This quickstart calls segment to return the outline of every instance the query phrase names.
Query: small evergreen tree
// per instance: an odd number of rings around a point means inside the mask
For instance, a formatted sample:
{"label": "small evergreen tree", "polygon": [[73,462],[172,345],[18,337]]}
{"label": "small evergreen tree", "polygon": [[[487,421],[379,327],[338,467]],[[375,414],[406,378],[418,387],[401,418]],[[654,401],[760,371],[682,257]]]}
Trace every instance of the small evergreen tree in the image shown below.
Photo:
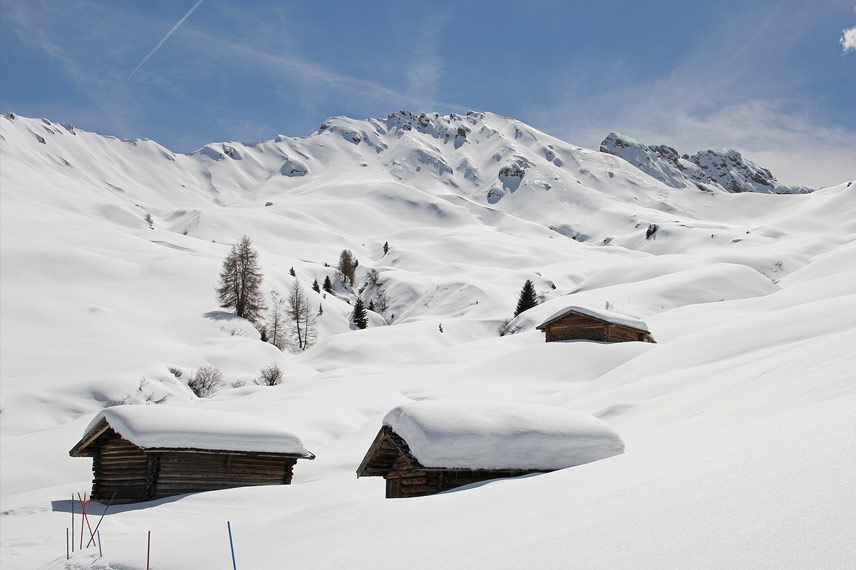
{"label": "small evergreen tree", "polygon": [[388,241],[384,243],[383,248],[383,252],[385,256],[387,254],[389,250],[389,246]]}
{"label": "small evergreen tree", "polygon": [[313,282],[312,287],[313,290],[318,293],[321,291],[320,286],[316,278]]}
{"label": "small evergreen tree", "polygon": [[326,276],[323,285],[323,290],[329,293],[333,293],[333,287],[332,282],[329,276],[330,275]]}
{"label": "small evergreen tree", "polygon": [[292,265],[289,271],[289,272],[292,277],[296,277],[296,272]]}
{"label": "small evergreen tree", "polygon": [[365,306],[361,298],[357,297],[351,317],[351,322],[359,328],[364,329],[368,326],[368,317]]}
{"label": "small evergreen tree", "polygon": [[258,254],[252,246],[251,239],[245,234],[232,248],[224,262],[220,277],[220,285],[217,290],[218,301],[221,307],[234,309],[236,314],[254,323],[259,322],[265,309],[264,299],[261,287],[263,276],[258,263]]}
{"label": "small evergreen tree", "polygon": [[538,305],[538,302],[533,283],[527,279],[520,293],[516,309],[513,316],[517,317],[521,313]]}

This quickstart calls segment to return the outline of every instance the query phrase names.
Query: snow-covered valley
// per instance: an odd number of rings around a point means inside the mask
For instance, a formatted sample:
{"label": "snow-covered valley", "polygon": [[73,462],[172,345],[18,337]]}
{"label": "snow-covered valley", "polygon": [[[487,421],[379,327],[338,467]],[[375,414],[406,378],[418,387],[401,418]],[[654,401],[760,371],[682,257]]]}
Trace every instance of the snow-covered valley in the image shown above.
{"label": "snow-covered valley", "polygon": [[[0,567],[7,568],[146,568],[146,536],[152,531],[152,569],[227,568],[231,563],[226,521],[231,522],[238,568],[853,568],[856,560],[856,186],[853,181],[803,194],[730,193],[669,186],[616,156],[573,146],[516,121],[488,113],[416,116],[402,111],[380,120],[329,119],[313,136],[248,143],[217,143],[183,156],[148,140],[122,141],[39,119],[0,116]],[[110,508],[101,526],[103,557],[91,548],[65,560],[71,495],[91,489],[91,461],[67,455],[94,416],[116,400],[139,405],[165,396],[163,405],[252,414],[296,434],[317,457],[297,464],[292,485],[230,489]],[[617,431],[627,446],[621,455],[545,474],[498,480],[426,497],[385,500],[382,478],[356,478],[355,472],[389,409],[415,401],[478,401],[547,404],[595,415]],[[299,279],[317,316],[316,342],[305,351],[263,343],[254,325],[219,308],[215,293],[223,260],[244,233],[258,249],[265,289],[286,294]],[[657,343],[546,342],[536,326],[569,304],[611,310],[646,323]],[[204,365],[217,367],[226,382],[211,398],[197,398],[187,386],[188,376]],[[387,310],[369,313],[369,328],[357,331],[348,321],[356,296],[375,301],[383,290]],[[516,333],[498,336],[528,278],[543,301],[508,324]],[[359,260],[354,287],[339,282],[335,266],[344,248]],[[257,386],[253,380],[272,362],[280,365],[286,376],[279,386]],[[329,276],[336,292],[318,294],[309,287]]]}

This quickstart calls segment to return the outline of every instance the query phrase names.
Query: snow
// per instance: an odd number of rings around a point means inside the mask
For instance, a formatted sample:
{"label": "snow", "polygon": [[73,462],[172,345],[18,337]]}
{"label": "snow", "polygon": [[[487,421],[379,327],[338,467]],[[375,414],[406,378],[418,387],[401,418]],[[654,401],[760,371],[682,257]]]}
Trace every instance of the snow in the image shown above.
{"label": "snow", "polygon": [[425,467],[442,468],[553,470],[580,465],[622,453],[625,446],[619,435],[603,421],[584,413],[557,407],[519,403],[422,401],[396,407],[384,417],[383,423],[389,426],[407,442],[414,457]]}
{"label": "snow", "polygon": [[607,310],[596,310],[589,308],[574,306],[570,306],[554,314],[543,322],[539,327],[543,327],[550,323],[571,313],[576,313],[591,317],[595,319],[632,328],[643,331],[650,332],[646,324],[642,321]]}
{"label": "snow", "polygon": [[84,432],[89,433],[103,418],[115,432],[142,449],[197,449],[223,451],[242,451],[270,453],[295,454],[305,458],[313,458],[312,454],[306,450],[298,437],[275,424],[248,415],[225,411],[173,406],[145,405],[124,405],[108,408],[96,415]]}
{"label": "snow", "polygon": [[[152,530],[152,568],[229,568],[226,520],[231,522],[239,568],[853,568],[856,565],[856,185],[845,183],[803,195],[707,192],[668,187],[623,160],[559,140],[490,112],[450,116],[400,114],[381,120],[329,119],[329,128],[304,138],[209,144],[218,161],[202,153],[174,154],[153,141],[123,141],[24,117],[0,116],[0,568],[144,568],[146,531]],[[109,509],[100,528],[104,558],[88,549],[65,561],[64,530],[70,525],[70,495],[91,488],[91,462],[67,455],[109,401],[126,399],[138,408],[241,414],[294,433],[318,456],[296,464],[292,485],[222,490]],[[353,476],[385,416],[395,406],[476,401],[576,410],[609,423],[626,443],[626,451],[610,458],[540,475],[497,480],[422,498],[392,501],[384,498],[384,480]],[[223,260],[236,240],[248,233],[259,252],[265,291],[288,292],[293,266],[313,308],[319,308],[317,343],[305,352],[263,343],[253,325],[219,308],[213,295]],[[604,308],[645,321],[658,343],[547,343],[535,326],[569,306]],[[362,295],[388,292],[390,309],[372,315],[368,330],[352,331],[347,320],[369,268],[379,271],[379,287],[366,287]],[[340,250],[347,248],[360,260],[356,286],[315,294],[311,282],[334,278]],[[203,365],[222,369],[225,384],[212,397],[199,399],[188,388],[186,379]],[[498,337],[497,328],[512,314],[522,284],[531,279],[543,303],[514,319],[518,333]],[[491,203],[488,194],[507,164],[527,165],[516,190]],[[286,375],[280,386],[254,384],[262,368],[278,363]],[[433,156],[454,169],[440,173],[416,159]],[[289,160],[306,168],[303,176],[289,176],[281,168]],[[159,406],[142,406],[148,396],[169,399]],[[458,127],[466,127],[466,143],[455,146]],[[660,228],[652,239],[644,238],[650,224]],[[187,424],[169,432],[187,435]]]}

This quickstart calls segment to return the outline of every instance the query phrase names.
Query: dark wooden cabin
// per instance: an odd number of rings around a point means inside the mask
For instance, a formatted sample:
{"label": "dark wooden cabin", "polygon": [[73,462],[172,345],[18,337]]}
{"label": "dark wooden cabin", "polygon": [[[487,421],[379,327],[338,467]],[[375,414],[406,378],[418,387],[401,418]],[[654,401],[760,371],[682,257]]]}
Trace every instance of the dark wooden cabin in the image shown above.
{"label": "dark wooden cabin", "polygon": [[634,341],[655,343],[645,323],[628,317],[579,307],[568,307],[548,319],[536,328],[544,332],[546,336],[546,342],[570,340],[588,340],[606,342],[627,342]]}
{"label": "dark wooden cabin", "polygon": [[[93,501],[108,502],[115,493],[113,502],[119,504],[153,500],[181,494],[246,486],[291,484],[294,465],[298,459],[314,459],[314,455],[304,449],[286,452],[254,451],[240,448],[234,445],[229,449],[213,449],[189,447],[186,437],[175,445],[142,446],[124,437],[110,425],[110,417],[101,417],[69,452],[72,457],[93,457],[93,482],[91,496]],[[136,408],[154,408],[154,406],[132,406]]]}
{"label": "dark wooden cabin", "polygon": [[548,471],[544,469],[474,469],[425,467],[413,456],[406,441],[389,426],[385,424],[380,430],[365,457],[357,470],[357,477],[372,476],[382,476],[386,481],[386,498],[402,498],[423,496],[486,480],[517,476]]}

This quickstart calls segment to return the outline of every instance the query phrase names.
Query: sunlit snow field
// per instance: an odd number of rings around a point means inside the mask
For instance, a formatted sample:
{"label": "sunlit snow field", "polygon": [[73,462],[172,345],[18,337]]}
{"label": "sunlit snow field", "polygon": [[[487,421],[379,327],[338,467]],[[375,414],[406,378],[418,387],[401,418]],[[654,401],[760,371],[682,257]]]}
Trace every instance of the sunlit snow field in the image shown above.
{"label": "sunlit snow field", "polygon": [[[431,118],[425,128],[402,129],[407,117],[365,121],[337,118],[308,138],[210,145],[191,155],[176,155],[152,141],[123,141],[36,119],[0,116],[0,565],[4,569],[60,568],[145,569],[147,534],[151,530],[151,569],[230,568],[227,521],[231,522],[237,568],[747,568],[854,568],[856,562],[856,184],[846,182],[805,195],[728,194],[667,187],[616,157],[572,146],[507,118],[475,115]],[[65,560],[71,494],[91,490],[91,460],[67,455],[92,419],[111,399],[143,404],[138,387],[145,377],[144,393],[170,397],[164,405],[250,413],[295,433],[317,459],[297,462],[291,486],[232,489],[109,508],[100,528],[103,557],[93,547]],[[598,416],[618,432],[627,447],[622,455],[550,473],[493,481],[423,498],[385,500],[382,478],[356,478],[355,471],[390,408],[416,400],[519,402],[563,407]],[[321,307],[316,343],[308,351],[281,351],[262,341],[251,324],[218,308],[215,293],[222,261],[244,233],[259,251],[265,289],[288,293],[293,267],[313,307]],[[535,326],[570,304],[602,309],[608,304],[617,312],[646,323],[657,343],[546,342]],[[371,314],[368,330],[353,330],[348,321],[356,291],[342,286],[324,298],[309,287],[334,273],[340,250],[347,248],[359,259],[358,287],[375,268],[391,303],[386,315]],[[226,384],[211,398],[199,399],[186,386],[188,374],[206,364],[222,369]],[[513,321],[518,333],[500,337],[496,330],[513,312],[520,287],[530,278],[545,302]],[[275,388],[254,385],[260,369],[273,363],[282,366],[286,380]],[[499,175],[509,163],[525,165],[523,180]],[[99,517],[104,507],[90,503],[87,511]],[[660,228],[650,240],[644,236],[650,223]],[[460,125],[470,130],[463,141],[454,135]],[[364,289],[367,303],[378,288]]]}

